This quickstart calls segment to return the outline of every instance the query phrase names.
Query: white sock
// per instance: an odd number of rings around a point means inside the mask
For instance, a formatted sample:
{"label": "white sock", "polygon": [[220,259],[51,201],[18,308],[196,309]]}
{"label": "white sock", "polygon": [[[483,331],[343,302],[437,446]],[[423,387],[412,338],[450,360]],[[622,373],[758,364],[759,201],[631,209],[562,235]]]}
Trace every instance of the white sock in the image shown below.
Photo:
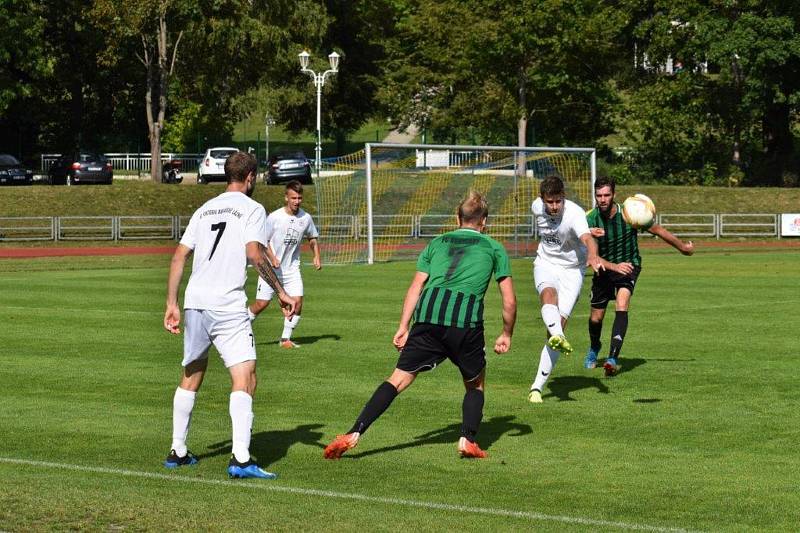
{"label": "white sock", "polygon": [[250,460],[249,448],[251,437],[252,424],[254,416],[252,410],[252,397],[244,391],[235,391],[230,394],[229,410],[232,423],[232,453],[237,461],[244,463]]}
{"label": "white sock", "polygon": [[188,433],[194,404],[196,396],[196,392],[183,389],[178,387],[175,392],[173,400],[173,423],[172,448],[180,458],[185,456],[187,452],[186,440]]}
{"label": "white sock", "polygon": [[551,336],[558,335],[564,336],[561,322],[561,316],[557,306],[552,304],[546,304],[541,307],[541,315],[549,333]]}
{"label": "white sock", "polygon": [[293,331],[301,319],[301,315],[294,315],[291,320],[284,318],[284,328],[280,339],[290,339],[292,335]]}
{"label": "white sock", "polygon": [[541,393],[559,357],[560,353],[545,344],[541,352],[539,366],[534,380],[531,389],[538,389]]}

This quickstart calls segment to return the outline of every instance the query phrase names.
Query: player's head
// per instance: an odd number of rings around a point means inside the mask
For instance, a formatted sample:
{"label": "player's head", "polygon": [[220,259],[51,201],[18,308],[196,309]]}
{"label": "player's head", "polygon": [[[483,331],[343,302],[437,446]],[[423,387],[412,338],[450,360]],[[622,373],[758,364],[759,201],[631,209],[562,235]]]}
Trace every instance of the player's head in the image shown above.
{"label": "player's head", "polygon": [[243,183],[246,187],[244,193],[251,196],[255,186],[257,170],[257,163],[255,157],[251,154],[239,151],[233,154],[227,158],[224,167],[225,176],[228,184],[237,183]]}
{"label": "player's head", "polygon": [[546,213],[550,215],[557,215],[561,213],[563,209],[565,196],[565,190],[563,182],[558,176],[549,176],[544,178],[540,186],[540,196],[544,204]]}
{"label": "player's head", "polygon": [[601,213],[605,214],[609,213],[614,204],[615,188],[615,182],[612,178],[606,177],[598,177],[595,182],[594,187],[594,192],[596,204]]}
{"label": "player's head", "polygon": [[297,180],[290,180],[285,187],[285,201],[286,209],[292,214],[297,214],[303,199],[303,185]]}
{"label": "player's head", "polygon": [[459,227],[467,226],[475,228],[482,231],[485,226],[488,215],[488,204],[484,196],[474,190],[470,190],[466,197],[462,201],[459,205],[457,211],[457,216]]}

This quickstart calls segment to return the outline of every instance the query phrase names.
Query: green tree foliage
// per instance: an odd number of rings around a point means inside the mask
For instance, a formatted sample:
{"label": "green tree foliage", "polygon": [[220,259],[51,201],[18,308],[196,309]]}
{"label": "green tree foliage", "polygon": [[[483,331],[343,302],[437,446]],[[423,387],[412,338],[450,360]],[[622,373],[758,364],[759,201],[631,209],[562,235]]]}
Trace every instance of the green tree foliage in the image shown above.
{"label": "green tree foliage", "polygon": [[[683,71],[673,80],[646,78],[639,88],[639,100],[647,98],[655,86],[672,93],[685,92],[678,100],[701,98],[705,102],[691,109],[699,115],[692,119],[682,110],[676,112],[689,121],[685,133],[691,131],[706,140],[694,144],[685,158],[696,161],[715,158],[715,152],[725,154],[718,165],[727,173],[729,164],[740,167],[753,184],[780,185],[786,180],[797,180],[799,160],[795,152],[792,124],[797,124],[800,104],[800,5],[795,2],[742,0],[690,1],[653,1],[635,31],[652,64],[664,64],[669,57],[683,65]],[[647,122],[669,110],[676,111],[670,99],[652,98],[649,105],[632,110],[634,119]],[[673,149],[667,135],[660,142],[651,138],[645,152],[667,152]],[[701,67],[708,63],[709,74]]]}
{"label": "green tree foliage", "polygon": [[0,115],[1,117],[15,98],[31,96],[33,83],[52,72],[52,62],[46,55],[43,44],[44,22],[42,16],[42,7],[34,0],[5,0],[0,5],[0,78]]}

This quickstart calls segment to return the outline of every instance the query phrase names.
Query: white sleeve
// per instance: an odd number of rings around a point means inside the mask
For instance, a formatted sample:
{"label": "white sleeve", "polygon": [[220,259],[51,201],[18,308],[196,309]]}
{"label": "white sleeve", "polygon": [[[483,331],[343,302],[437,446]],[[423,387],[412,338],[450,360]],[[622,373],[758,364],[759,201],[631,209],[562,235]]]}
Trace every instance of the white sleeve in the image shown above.
{"label": "white sleeve", "polygon": [[315,239],[319,237],[319,234],[313,220],[309,214],[309,223],[305,233],[308,239]]}
{"label": "white sleeve", "polygon": [[574,209],[571,210],[572,212],[571,216],[573,220],[572,226],[577,237],[579,238],[590,231],[588,225],[585,213],[578,205],[574,205]]}
{"label": "white sleeve", "polygon": [[245,232],[244,239],[245,243],[256,241],[264,245],[269,241],[266,238],[267,231],[266,224],[267,218],[265,210],[262,205],[259,204],[251,213],[245,223]]}
{"label": "white sleeve", "polygon": [[197,212],[195,212],[190,219],[189,223],[183,235],[180,240],[180,243],[193,250],[195,249],[197,242],[196,243],[197,233],[197,227],[198,223]]}
{"label": "white sleeve", "polygon": [[533,202],[531,206],[531,210],[534,215],[538,216],[543,214],[543,202],[540,198],[536,198]]}
{"label": "white sleeve", "polygon": [[266,218],[265,230],[266,242],[270,242],[275,232],[276,228],[276,217],[273,212]]}

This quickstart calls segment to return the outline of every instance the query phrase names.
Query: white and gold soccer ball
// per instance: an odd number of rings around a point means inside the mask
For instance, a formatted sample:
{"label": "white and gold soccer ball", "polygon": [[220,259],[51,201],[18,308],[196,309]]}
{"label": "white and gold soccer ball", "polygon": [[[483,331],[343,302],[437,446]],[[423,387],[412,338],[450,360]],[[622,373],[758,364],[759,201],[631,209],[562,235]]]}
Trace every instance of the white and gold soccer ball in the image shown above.
{"label": "white and gold soccer ball", "polygon": [[656,210],[655,206],[651,199],[644,194],[638,193],[633,196],[627,198],[622,205],[622,215],[625,221],[634,228],[639,229],[646,229],[652,226],[655,220]]}

